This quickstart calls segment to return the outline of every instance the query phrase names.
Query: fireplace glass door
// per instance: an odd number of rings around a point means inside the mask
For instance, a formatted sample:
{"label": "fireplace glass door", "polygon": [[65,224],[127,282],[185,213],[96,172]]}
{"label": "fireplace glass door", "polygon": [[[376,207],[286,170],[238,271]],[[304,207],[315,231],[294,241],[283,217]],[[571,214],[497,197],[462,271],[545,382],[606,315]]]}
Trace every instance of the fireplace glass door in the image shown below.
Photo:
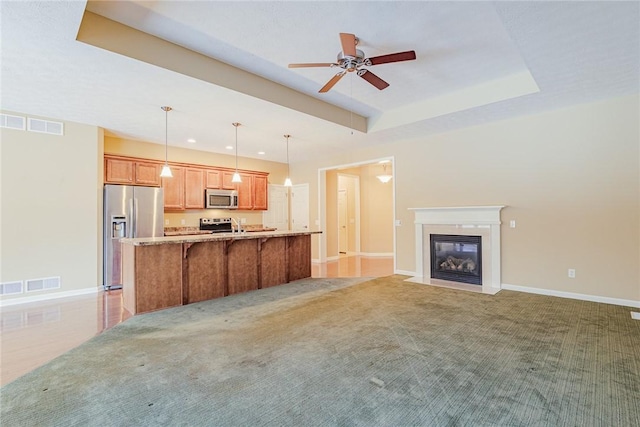
{"label": "fireplace glass door", "polygon": [[469,284],[482,285],[482,263],[481,236],[459,235],[448,235],[430,234],[431,260],[431,278],[445,280],[460,282]]}

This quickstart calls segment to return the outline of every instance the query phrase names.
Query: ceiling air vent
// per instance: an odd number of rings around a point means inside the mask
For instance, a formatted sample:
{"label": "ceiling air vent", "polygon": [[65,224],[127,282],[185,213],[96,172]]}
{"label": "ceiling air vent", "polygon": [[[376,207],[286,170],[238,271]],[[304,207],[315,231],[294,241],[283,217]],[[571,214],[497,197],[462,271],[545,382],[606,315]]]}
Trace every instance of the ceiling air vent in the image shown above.
{"label": "ceiling air vent", "polygon": [[32,118],[28,118],[28,131],[63,136],[64,126],[62,122],[49,121],[45,120]]}
{"label": "ceiling air vent", "polygon": [[23,285],[22,281],[13,281],[15,282],[10,282],[0,283],[0,295],[3,295],[18,294],[23,292]]}
{"label": "ceiling air vent", "polygon": [[25,130],[26,126],[25,125],[25,117],[10,115],[4,114],[0,114],[0,127],[18,130]]}
{"label": "ceiling air vent", "polygon": [[60,288],[60,277],[49,277],[51,278],[36,279],[26,280],[26,291],[28,292],[45,290],[52,289]]}

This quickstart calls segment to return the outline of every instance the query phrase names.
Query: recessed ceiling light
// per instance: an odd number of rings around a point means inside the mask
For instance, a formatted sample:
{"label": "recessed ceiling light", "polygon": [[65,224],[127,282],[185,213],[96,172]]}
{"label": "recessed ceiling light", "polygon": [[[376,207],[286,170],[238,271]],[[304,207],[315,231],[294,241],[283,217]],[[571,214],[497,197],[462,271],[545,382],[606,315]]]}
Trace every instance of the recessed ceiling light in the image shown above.
{"label": "recessed ceiling light", "polygon": [[259,151],[258,153],[259,155],[263,155],[266,153],[263,151]]}
{"label": "recessed ceiling light", "polygon": [[232,146],[226,146],[225,148],[228,150],[233,150],[234,147]]}
{"label": "recessed ceiling light", "polygon": [[192,138],[190,138],[186,140],[188,141],[186,142],[191,143],[196,143],[196,140]]}

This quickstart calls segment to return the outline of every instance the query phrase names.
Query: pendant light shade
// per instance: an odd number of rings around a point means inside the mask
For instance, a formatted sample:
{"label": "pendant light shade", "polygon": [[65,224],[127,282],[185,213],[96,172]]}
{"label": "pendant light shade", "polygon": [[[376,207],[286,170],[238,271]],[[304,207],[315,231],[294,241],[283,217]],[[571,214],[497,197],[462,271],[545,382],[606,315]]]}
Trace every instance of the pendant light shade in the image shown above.
{"label": "pendant light shade", "polygon": [[292,186],[292,182],[290,178],[289,156],[289,139],[291,135],[287,134],[283,135],[286,139],[286,144],[287,164],[287,175],[283,185],[286,187],[290,187]]}
{"label": "pendant light shade", "polygon": [[236,166],[235,171],[232,178],[232,182],[235,183],[240,183],[243,181],[242,180],[239,173],[238,172],[238,143],[237,132],[238,126],[242,125],[241,124],[237,122],[232,123],[232,124],[235,128],[235,145],[236,155],[235,153]]}
{"label": "pendant light shade", "polygon": [[172,110],[172,108],[168,106],[164,106],[160,108],[165,112],[165,163],[162,168],[160,175],[162,177],[173,177],[171,170],[168,164],[168,112]]}

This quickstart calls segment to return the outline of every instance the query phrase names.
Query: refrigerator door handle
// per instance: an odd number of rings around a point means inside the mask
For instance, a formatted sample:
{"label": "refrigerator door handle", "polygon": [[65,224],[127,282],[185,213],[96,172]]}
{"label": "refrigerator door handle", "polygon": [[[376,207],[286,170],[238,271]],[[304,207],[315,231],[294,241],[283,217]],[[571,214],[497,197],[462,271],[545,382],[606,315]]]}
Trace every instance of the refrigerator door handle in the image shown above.
{"label": "refrigerator door handle", "polygon": [[138,234],[138,219],[139,214],[138,209],[138,200],[135,196],[134,199],[134,205],[133,203],[134,209],[134,226],[135,224],[134,232],[134,236],[132,237],[139,237]]}
{"label": "refrigerator door handle", "polygon": [[135,200],[133,197],[129,199],[129,208],[130,228],[129,237],[132,238],[136,237],[136,225],[135,208],[134,203],[135,205]]}

